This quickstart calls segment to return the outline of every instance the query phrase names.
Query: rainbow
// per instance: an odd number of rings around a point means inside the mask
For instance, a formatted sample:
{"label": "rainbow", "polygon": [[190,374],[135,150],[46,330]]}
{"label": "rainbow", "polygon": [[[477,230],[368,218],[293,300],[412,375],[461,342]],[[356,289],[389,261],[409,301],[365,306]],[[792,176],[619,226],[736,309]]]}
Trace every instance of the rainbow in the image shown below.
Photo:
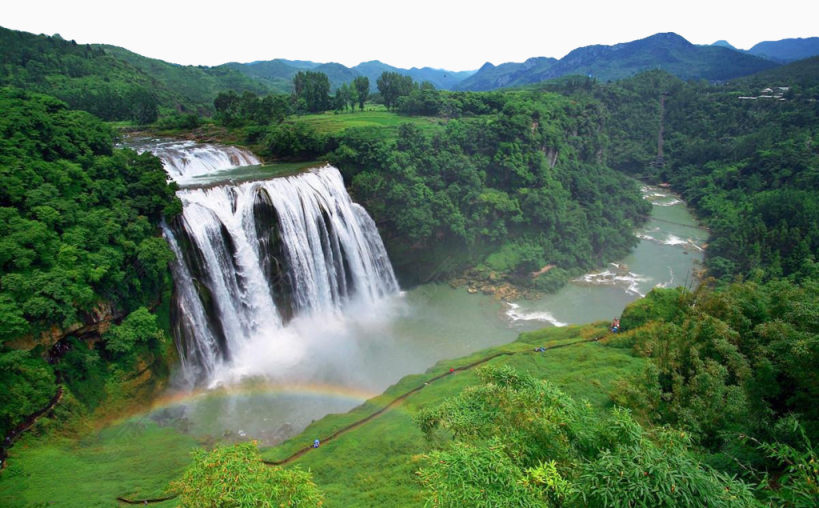
{"label": "rainbow", "polygon": [[378,392],[352,387],[321,383],[279,383],[254,381],[210,389],[201,389],[171,392],[159,397],[152,402],[147,412],[151,412],[189,402],[194,402],[212,397],[268,395],[272,394],[277,395],[319,397],[327,397],[350,400],[361,403],[381,394]]}

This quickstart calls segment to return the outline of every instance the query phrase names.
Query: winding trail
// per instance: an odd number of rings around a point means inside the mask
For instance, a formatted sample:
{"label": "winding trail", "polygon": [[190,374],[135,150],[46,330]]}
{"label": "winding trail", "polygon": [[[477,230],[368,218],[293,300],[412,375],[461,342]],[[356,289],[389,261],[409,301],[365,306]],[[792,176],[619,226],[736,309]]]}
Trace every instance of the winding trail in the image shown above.
{"label": "winding trail", "polygon": [[7,450],[12,447],[14,443],[22,434],[33,426],[37,420],[55,407],[59,403],[63,396],[63,387],[59,385],[56,392],[45,407],[29,415],[25,420],[10,431],[4,438],[3,444],[0,448],[0,471],[5,468],[8,455]]}
{"label": "winding trail", "polygon": [[[469,370],[502,356],[511,356],[523,354],[537,354],[548,351],[598,341],[604,337],[599,336],[593,338],[580,340],[531,350],[498,352],[463,366],[457,367],[429,379],[422,384],[398,396],[382,408],[361,419],[350,424],[319,440],[323,444],[333,440],[353,430],[362,426],[399,405],[410,396],[418,392],[430,384],[458,372]],[[311,446],[305,446],[283,459],[277,461],[261,460],[264,464],[272,466],[279,466],[288,464],[304,455],[309,451],[315,449]],[[176,494],[161,498],[133,500],[122,497],[116,497],[117,501],[128,504],[150,504],[162,502],[176,498],[179,495]]]}

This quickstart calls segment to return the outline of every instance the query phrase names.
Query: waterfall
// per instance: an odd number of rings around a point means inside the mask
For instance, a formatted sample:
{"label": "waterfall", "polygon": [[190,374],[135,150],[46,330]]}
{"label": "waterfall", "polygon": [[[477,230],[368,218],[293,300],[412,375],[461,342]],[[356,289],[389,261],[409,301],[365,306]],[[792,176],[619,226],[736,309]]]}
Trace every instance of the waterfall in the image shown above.
{"label": "waterfall", "polygon": [[326,166],[297,176],[231,185],[184,189],[177,193],[183,204],[183,213],[163,229],[177,260],[172,267],[176,284],[174,308],[175,333],[184,374],[190,381],[208,379],[222,366],[230,365],[237,353],[254,341],[276,341],[288,333],[288,322],[300,316],[330,316],[342,313],[352,303],[368,306],[398,291],[398,285],[374,222],[362,207],[352,202],[337,168]]}
{"label": "waterfall", "polygon": [[139,152],[149,151],[162,160],[165,170],[173,180],[182,185],[195,182],[197,177],[209,175],[238,167],[261,164],[260,160],[249,151],[233,146],[210,144],[202,144],[191,141],[144,139],[133,139],[125,143]]}

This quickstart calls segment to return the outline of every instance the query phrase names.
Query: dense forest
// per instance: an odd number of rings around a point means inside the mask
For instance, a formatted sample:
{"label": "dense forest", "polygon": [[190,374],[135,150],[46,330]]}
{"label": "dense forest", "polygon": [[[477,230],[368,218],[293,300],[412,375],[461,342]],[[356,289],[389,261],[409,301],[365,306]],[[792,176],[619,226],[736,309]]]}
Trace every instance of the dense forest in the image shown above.
{"label": "dense forest", "polygon": [[[711,275],[729,280],[738,274],[749,275],[758,270],[767,278],[788,277],[796,280],[816,276],[816,254],[819,250],[819,181],[816,125],[819,121],[819,88],[816,78],[819,73],[819,58],[813,58],[726,84],[713,85],[703,82],[685,82],[663,72],[649,72],[621,82],[603,85],[584,79],[567,80],[545,87],[580,97],[595,96],[605,104],[611,118],[607,131],[611,141],[608,162],[611,167],[649,181],[670,183],[712,230],[706,261]],[[663,159],[658,161],[657,137],[663,119]]]}
{"label": "dense forest", "polygon": [[73,41],[66,41],[57,35],[50,37],[0,28],[0,86],[12,86],[49,94],[66,102],[70,107],[90,112],[104,120],[127,120],[142,124],[152,123],[158,119],[160,112],[205,113],[212,111],[212,102],[218,92],[228,89],[264,93],[271,91],[269,87],[236,71],[225,68],[204,68],[177,65],[145,58],[116,47],[93,45],[80,45]]}
{"label": "dense forest", "polygon": [[[114,131],[89,113],[71,110],[58,99],[5,87],[0,90],[0,177],[3,183],[0,193],[0,339],[3,343],[0,355],[3,373],[0,383],[0,431],[5,436],[22,418],[43,406],[52,397],[58,379],[90,410],[104,398],[108,377],[125,378],[138,361],[151,363],[151,354],[165,354],[170,344],[149,310],[156,307],[171,285],[167,265],[173,254],[158,233],[160,218],[182,211],[160,162],[153,156],[113,149]],[[103,333],[103,340],[90,349],[78,337],[84,323],[119,322]]]}

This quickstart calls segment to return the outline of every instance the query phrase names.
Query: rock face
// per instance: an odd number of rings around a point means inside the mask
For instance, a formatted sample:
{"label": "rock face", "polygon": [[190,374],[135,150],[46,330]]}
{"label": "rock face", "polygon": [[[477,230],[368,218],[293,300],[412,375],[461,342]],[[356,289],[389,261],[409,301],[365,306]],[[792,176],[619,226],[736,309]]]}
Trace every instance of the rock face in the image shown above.
{"label": "rock face", "polygon": [[99,302],[91,312],[81,317],[83,321],[72,324],[65,328],[61,328],[55,325],[38,336],[27,335],[6,343],[10,347],[15,349],[30,350],[41,344],[48,350],[60,341],[70,335],[86,338],[93,340],[97,339],[110,328],[111,324],[123,317],[122,311],[116,309],[108,302]]}
{"label": "rock face", "polygon": [[522,287],[508,280],[503,276],[495,272],[481,273],[474,270],[468,270],[458,277],[451,279],[449,283],[451,287],[456,288],[464,287],[468,293],[473,294],[480,293],[493,296],[497,299],[503,301],[511,301],[523,299],[533,299],[541,296],[541,292],[531,288]]}

